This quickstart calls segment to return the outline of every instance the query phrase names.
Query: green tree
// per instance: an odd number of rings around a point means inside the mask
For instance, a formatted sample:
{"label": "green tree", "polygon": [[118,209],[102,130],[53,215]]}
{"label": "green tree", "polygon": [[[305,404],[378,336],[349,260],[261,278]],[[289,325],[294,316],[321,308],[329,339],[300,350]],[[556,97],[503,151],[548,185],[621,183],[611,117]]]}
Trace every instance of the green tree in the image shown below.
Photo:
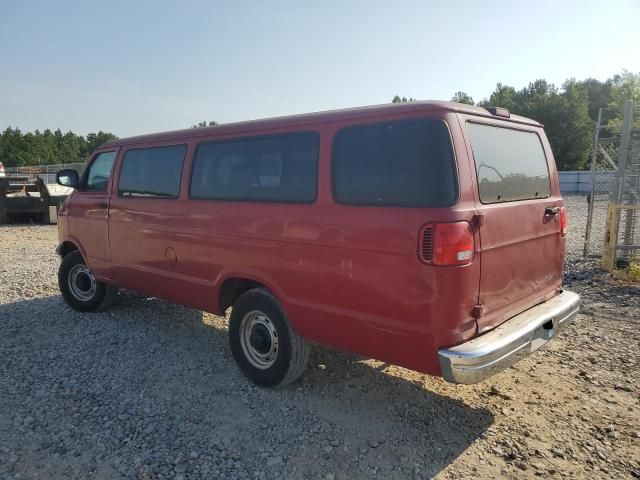
{"label": "green tree", "polygon": [[475,105],[474,101],[472,97],[466,93],[462,91],[457,91],[454,95],[450,101],[464,104]]}
{"label": "green tree", "polygon": [[625,101],[632,100],[634,103],[634,114],[633,127],[640,128],[640,73],[635,74],[625,70],[620,74],[616,75],[612,78],[611,97],[608,106],[608,111],[616,115],[608,121],[608,125],[621,127]]}
{"label": "green tree", "polygon": [[29,158],[29,152],[25,150],[25,144],[23,140],[22,132],[17,128],[8,127],[2,134],[2,139],[0,157],[5,167],[17,167],[27,165]]}
{"label": "green tree", "polygon": [[0,136],[0,161],[7,167],[53,164],[69,162],[78,162],[86,160],[95,148],[106,141],[117,137],[113,134],[101,131],[87,135],[87,139],[70,131],[64,134],[58,128],[54,133],[49,129],[42,131],[37,130],[23,134],[18,128],[8,127]]}
{"label": "green tree", "polygon": [[412,97],[406,98],[408,97],[400,97],[399,95],[395,95],[392,100],[392,103],[404,103],[418,101],[414,98]]}
{"label": "green tree", "polygon": [[587,90],[588,102],[588,113],[590,118],[593,122],[597,121],[599,111],[602,107],[602,121],[604,125],[610,120],[615,117],[615,113],[608,110],[608,107],[611,100],[612,79],[609,79],[603,82],[593,78],[588,78],[584,80],[576,82],[576,84],[583,87]]}
{"label": "green tree", "polygon": [[560,124],[554,131],[554,139],[558,149],[553,152],[561,158],[556,158],[559,169],[582,169],[587,167],[591,148],[593,129],[593,122],[589,115],[588,91],[585,87],[579,84],[574,80],[569,80],[564,83],[560,96],[563,98]]}
{"label": "green tree", "polygon": [[96,133],[89,133],[86,138],[86,147],[89,154],[90,154],[98,147],[104,143],[111,140],[117,139],[117,136],[111,133],[100,131]]}
{"label": "green tree", "polygon": [[512,113],[531,118],[543,124],[550,143],[559,169],[564,170],[585,168],[587,164],[593,128],[593,123],[589,116],[587,86],[572,79],[566,81],[561,90],[543,79],[538,79],[519,91],[510,86],[498,83],[488,100],[481,101],[480,106],[497,106],[506,108]]}
{"label": "green tree", "polygon": [[497,83],[496,88],[489,98],[482,101],[477,105],[485,107],[492,106],[503,107],[512,110],[517,100],[517,95],[516,90],[512,87]]}
{"label": "green tree", "polygon": [[198,128],[210,126],[218,125],[218,122],[214,121],[201,121],[203,122],[199,122],[196,124],[191,126],[191,128]]}

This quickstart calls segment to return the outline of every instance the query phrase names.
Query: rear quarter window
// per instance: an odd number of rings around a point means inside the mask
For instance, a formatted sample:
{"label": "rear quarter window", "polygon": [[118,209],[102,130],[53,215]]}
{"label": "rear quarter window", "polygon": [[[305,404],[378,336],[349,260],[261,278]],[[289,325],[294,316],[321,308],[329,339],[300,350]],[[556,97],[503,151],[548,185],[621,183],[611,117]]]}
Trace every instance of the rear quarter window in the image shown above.
{"label": "rear quarter window", "polygon": [[467,131],[469,135],[476,167],[480,198],[483,203],[496,203],[550,197],[550,181],[547,160],[539,136],[533,132],[476,123],[467,123]]}
{"label": "rear quarter window", "polygon": [[447,125],[441,119],[419,119],[387,122],[379,124],[348,127],[338,131],[334,138],[332,152],[332,177],[334,198],[339,203],[353,205],[425,207],[453,205],[457,198],[457,184],[452,145]]}

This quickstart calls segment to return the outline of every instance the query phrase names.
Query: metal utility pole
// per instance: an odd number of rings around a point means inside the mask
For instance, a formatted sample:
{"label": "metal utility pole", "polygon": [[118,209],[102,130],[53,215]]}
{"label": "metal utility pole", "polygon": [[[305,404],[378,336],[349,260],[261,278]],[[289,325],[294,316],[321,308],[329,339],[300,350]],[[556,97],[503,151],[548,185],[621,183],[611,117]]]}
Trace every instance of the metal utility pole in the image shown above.
{"label": "metal utility pole", "polygon": [[615,192],[611,192],[615,195],[612,199],[616,204],[620,204],[623,196],[623,187],[624,183],[629,145],[633,107],[633,101],[629,100],[625,102],[624,108],[622,134],[620,148],[618,154],[618,160]]}
{"label": "metal utility pole", "polygon": [[[629,199],[625,199],[624,191],[627,183],[629,183],[628,187],[632,188],[633,180],[629,182],[627,177],[627,172],[631,166],[626,164],[631,163],[628,159],[630,152],[630,148],[629,144],[631,127],[633,114],[633,101],[629,100],[625,104],[623,124],[623,134],[619,156],[619,171],[622,170],[622,177],[620,177],[620,192],[618,204],[629,201]],[[629,246],[633,244],[633,231],[634,217],[636,212],[631,209],[627,209],[626,215],[623,242],[625,246]],[[631,251],[624,250],[624,255],[628,261]]]}
{"label": "metal utility pole", "polygon": [[587,218],[587,223],[585,235],[585,239],[583,249],[583,257],[587,257],[591,231],[593,212],[595,199],[596,181],[595,175],[596,173],[596,167],[598,151],[598,140],[599,136],[602,112],[602,108],[600,108],[594,134],[594,138],[592,151],[591,168],[590,170],[591,174],[591,193],[589,199]]}
{"label": "metal utility pole", "polygon": [[[618,162],[615,182],[610,192],[607,217],[605,243],[604,244],[602,264],[603,268],[610,272],[615,268],[617,255],[620,213],[620,207],[623,197],[627,159],[629,152],[629,145],[633,107],[633,102],[629,100],[625,102],[624,108],[622,134],[619,152],[618,153]],[[631,238],[631,232],[625,232],[625,238]],[[631,222],[627,222],[625,230],[631,227]]]}

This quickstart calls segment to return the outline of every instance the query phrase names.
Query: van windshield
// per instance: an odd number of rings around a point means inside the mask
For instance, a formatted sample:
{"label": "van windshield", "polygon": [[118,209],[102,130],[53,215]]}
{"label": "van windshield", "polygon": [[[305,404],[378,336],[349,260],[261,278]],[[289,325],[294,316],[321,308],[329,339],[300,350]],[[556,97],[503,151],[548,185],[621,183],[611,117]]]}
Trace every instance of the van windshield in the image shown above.
{"label": "van windshield", "polygon": [[518,130],[477,123],[467,123],[467,130],[469,134],[476,166],[480,198],[483,203],[496,203],[528,199],[547,198],[550,194],[550,183],[547,163],[540,139],[535,132]]}

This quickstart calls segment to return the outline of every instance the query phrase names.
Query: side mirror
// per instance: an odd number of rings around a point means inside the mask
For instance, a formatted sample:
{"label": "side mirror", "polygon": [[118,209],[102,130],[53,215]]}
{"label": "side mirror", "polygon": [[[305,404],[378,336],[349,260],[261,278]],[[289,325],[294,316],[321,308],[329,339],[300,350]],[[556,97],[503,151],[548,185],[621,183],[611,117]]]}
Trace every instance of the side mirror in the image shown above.
{"label": "side mirror", "polygon": [[72,169],[63,169],[58,171],[56,175],[56,181],[58,184],[66,187],[77,188],[80,186],[80,179],[79,174],[76,170]]}

